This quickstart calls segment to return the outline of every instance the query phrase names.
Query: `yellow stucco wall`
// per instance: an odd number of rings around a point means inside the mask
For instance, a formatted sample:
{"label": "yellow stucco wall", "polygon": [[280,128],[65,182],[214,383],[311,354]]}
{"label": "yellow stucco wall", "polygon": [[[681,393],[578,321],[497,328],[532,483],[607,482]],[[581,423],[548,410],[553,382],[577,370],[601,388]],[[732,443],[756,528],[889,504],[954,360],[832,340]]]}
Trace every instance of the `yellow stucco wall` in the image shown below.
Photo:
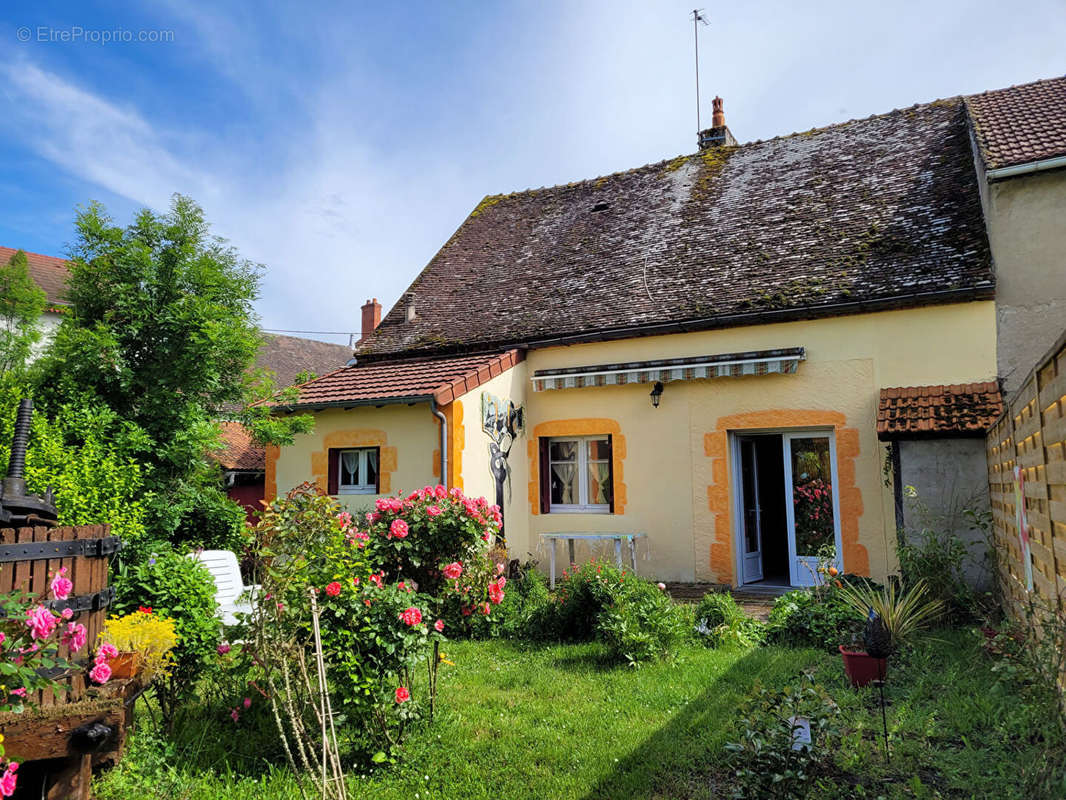
{"label": "yellow stucco wall", "polygon": [[999,335],[999,370],[1008,393],[1019,387],[1030,370],[1061,335],[1066,317],[1066,168],[1015,177],[989,184],[982,180],[982,197],[990,245],[996,272],[996,289]]}
{"label": "yellow stucco wall", "polygon": [[[534,547],[544,532],[611,531],[647,533],[638,568],[642,574],[666,580],[733,582],[733,533],[729,515],[730,465],[723,446],[729,430],[827,425],[836,428],[843,521],[854,514],[850,565],[847,526],[844,531],[845,567],[867,568],[879,578],[893,569],[894,518],[891,491],[882,485],[883,448],[876,439],[876,415],[880,387],[959,383],[995,378],[995,305],[989,301],[819,320],[578,345],[531,351],[526,358],[529,370],[759,350],[803,346],[807,357],[795,374],[673,382],[666,384],[660,408],[651,407],[648,384],[529,392],[527,399],[529,428],[570,419],[597,419],[616,424],[626,443],[623,463],[626,503],[622,514],[530,514],[530,540]],[[529,467],[535,470],[535,449],[530,448]],[[539,548],[540,560],[547,561],[547,549]]]}
{"label": "yellow stucco wall", "polygon": [[[996,372],[996,309],[989,301],[808,321],[548,348],[529,352],[525,361],[461,397],[445,408],[457,437],[450,449],[450,472],[466,494],[494,500],[495,488],[489,466],[489,438],[481,429],[481,396],[486,392],[524,406],[526,427],[510,454],[511,475],[504,509],[511,557],[549,559],[540,534],[555,532],[643,532],[648,538],[639,545],[638,572],[662,580],[736,582],[729,431],[812,428],[835,430],[845,567],[882,578],[894,569],[894,501],[881,473],[886,449],[876,440],[876,412],[881,387],[960,383],[994,379]],[[330,442],[383,434],[395,454],[389,489],[406,490],[437,482],[438,428],[426,404],[317,412],[315,432],[282,449],[275,468],[280,492],[317,474],[315,458]],[[659,409],[652,408],[647,384],[533,392],[529,377],[538,369],[729,353],[802,346],[807,353],[796,374],[667,382]],[[536,436],[610,432],[614,437],[616,514],[539,513]],[[375,498],[366,495],[342,497],[351,507],[363,507]],[[592,553],[579,545],[579,560]]]}
{"label": "yellow stucco wall", "polygon": [[[527,366],[524,361],[455,400],[453,404],[461,405],[464,431],[461,462],[462,489],[470,497],[484,496],[490,503],[495,503],[495,482],[490,469],[490,437],[482,430],[481,417],[482,394],[488,393],[506,402],[511,401],[517,406],[523,406],[529,389]],[[530,434],[528,429],[519,435],[509,454],[510,479],[504,485],[504,513],[507,544],[512,557],[526,559],[528,550],[529,508],[526,496],[528,477],[526,446]]]}
{"label": "yellow stucco wall", "polygon": [[[282,494],[304,481],[315,481],[325,490],[327,473],[326,450],[335,447],[379,446],[381,450],[381,494],[386,495],[401,491],[408,491],[437,483],[434,460],[439,452],[439,426],[430,411],[428,402],[412,405],[388,405],[380,408],[366,406],[349,409],[328,409],[314,413],[315,427],[312,433],[297,436],[293,445],[281,448],[275,462],[276,491]],[[340,502],[351,510],[358,510],[373,504],[378,495],[339,495]]]}

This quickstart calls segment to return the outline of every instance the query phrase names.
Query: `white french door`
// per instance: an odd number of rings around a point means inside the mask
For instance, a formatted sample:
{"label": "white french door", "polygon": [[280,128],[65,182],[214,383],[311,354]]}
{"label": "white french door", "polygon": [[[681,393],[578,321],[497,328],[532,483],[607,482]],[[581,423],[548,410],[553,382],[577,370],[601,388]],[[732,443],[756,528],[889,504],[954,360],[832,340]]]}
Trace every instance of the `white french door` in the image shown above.
{"label": "white french door", "polygon": [[837,567],[841,565],[841,542],[836,450],[834,432],[813,431],[809,432],[791,432],[782,434],[783,444],[785,505],[788,527],[790,581],[793,586],[813,586],[820,582],[817,570],[819,555],[827,552],[830,546],[835,548]]}
{"label": "white french door", "polygon": [[762,580],[764,576],[762,548],[762,508],[760,498],[760,490],[757,447],[754,439],[740,439],[742,511],[743,529],[742,539],[743,545],[743,583],[749,583]]}

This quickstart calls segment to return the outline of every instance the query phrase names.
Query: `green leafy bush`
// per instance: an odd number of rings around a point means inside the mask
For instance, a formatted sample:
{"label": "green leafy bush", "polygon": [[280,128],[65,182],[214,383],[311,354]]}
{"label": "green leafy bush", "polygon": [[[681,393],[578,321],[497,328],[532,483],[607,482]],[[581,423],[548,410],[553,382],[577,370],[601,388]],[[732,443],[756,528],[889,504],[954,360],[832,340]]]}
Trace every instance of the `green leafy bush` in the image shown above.
{"label": "green leafy bush", "polygon": [[528,638],[533,639],[544,638],[545,619],[551,612],[552,597],[549,590],[547,579],[536,567],[535,562],[527,562],[509,575],[503,599],[490,616],[472,615],[466,618],[471,636],[475,638],[504,638],[515,639]]}
{"label": "green leafy bush", "polygon": [[683,641],[691,636],[692,624],[691,611],[674,604],[666,593],[655,585],[625,570],[594,560],[572,570],[564,570],[551,610],[532,615],[536,633],[543,637],[577,641],[595,639],[606,643],[611,659],[633,664],[668,655]]}
{"label": "green leafy bush", "polygon": [[221,624],[217,617],[216,588],[213,578],[201,563],[165,545],[138,565],[121,565],[114,580],[116,595],[113,611],[114,615],[123,615],[145,607],[174,621],[179,643],[174,651],[175,664],[168,677],[154,684],[166,720],[171,721],[179,703],[189,699],[201,674],[214,660],[221,637]]}
{"label": "green leafy bush", "polygon": [[[923,581],[932,596],[942,602],[950,618],[958,622],[971,621],[981,614],[979,595],[966,579],[965,564],[971,557],[970,548],[956,534],[931,528],[905,534],[896,548],[903,582],[909,586]],[[980,529],[983,517],[975,513],[967,513],[974,529]]]}
{"label": "green leafy bush", "polygon": [[766,639],[770,643],[796,647],[810,646],[834,652],[840,644],[848,644],[861,630],[863,622],[839,594],[838,588],[832,584],[815,589],[796,589],[776,599],[769,615],[766,627]]}
{"label": "green leafy bush", "polygon": [[731,646],[748,647],[758,645],[763,639],[765,626],[757,620],[746,615],[729,592],[712,592],[705,595],[696,607],[695,614],[696,629],[705,644],[710,647]]}
{"label": "green leafy bush", "polygon": [[[806,672],[798,683],[777,690],[765,688],[757,689],[740,708],[740,740],[727,743],[728,762],[735,782],[734,797],[748,800],[754,798],[779,798],[791,800],[805,797],[814,780],[832,770],[834,753],[838,745],[840,709],[823,687],[815,684],[811,674]],[[811,741],[809,745],[799,743],[800,733],[799,718],[809,722]]]}
{"label": "green leafy bush", "polygon": [[[136,426],[123,423],[104,405],[65,404],[57,410],[54,419],[50,419],[39,409],[34,413],[26,462],[26,479],[29,492],[43,494],[49,487],[54,488],[59,524],[69,525],[110,523],[113,533],[134,549],[145,541],[146,500],[142,468],[136,459],[148,441]],[[9,374],[0,378],[0,461],[7,465],[18,405],[27,389]]]}

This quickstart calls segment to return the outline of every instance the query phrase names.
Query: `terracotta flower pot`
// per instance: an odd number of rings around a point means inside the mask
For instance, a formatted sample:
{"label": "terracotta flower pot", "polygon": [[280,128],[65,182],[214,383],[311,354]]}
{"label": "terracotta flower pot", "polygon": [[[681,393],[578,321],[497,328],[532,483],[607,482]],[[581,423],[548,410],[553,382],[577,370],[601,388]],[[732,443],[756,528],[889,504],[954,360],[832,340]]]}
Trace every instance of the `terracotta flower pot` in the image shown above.
{"label": "terracotta flower pot", "polygon": [[135,651],[130,652],[121,652],[109,661],[113,679],[130,679],[136,677],[139,671],[140,665],[140,653]]}
{"label": "terracotta flower pot", "polygon": [[853,687],[863,687],[868,685],[873,681],[879,679],[883,680],[887,670],[887,659],[877,659],[862,650],[851,650],[842,645],[838,647],[844,663],[845,671]]}

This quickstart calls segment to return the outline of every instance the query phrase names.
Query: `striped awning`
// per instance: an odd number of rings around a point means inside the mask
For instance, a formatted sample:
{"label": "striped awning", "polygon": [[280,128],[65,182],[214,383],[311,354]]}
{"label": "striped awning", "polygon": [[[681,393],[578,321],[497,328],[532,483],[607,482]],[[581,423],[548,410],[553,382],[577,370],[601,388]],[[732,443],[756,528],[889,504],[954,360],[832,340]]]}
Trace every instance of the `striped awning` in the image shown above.
{"label": "striped awning", "polygon": [[805,359],[804,347],[794,348],[615,364],[596,365],[559,369],[535,371],[532,377],[534,391],[599,386],[619,385],[730,377],[755,376],[771,374],[791,374],[796,372],[799,362]]}

